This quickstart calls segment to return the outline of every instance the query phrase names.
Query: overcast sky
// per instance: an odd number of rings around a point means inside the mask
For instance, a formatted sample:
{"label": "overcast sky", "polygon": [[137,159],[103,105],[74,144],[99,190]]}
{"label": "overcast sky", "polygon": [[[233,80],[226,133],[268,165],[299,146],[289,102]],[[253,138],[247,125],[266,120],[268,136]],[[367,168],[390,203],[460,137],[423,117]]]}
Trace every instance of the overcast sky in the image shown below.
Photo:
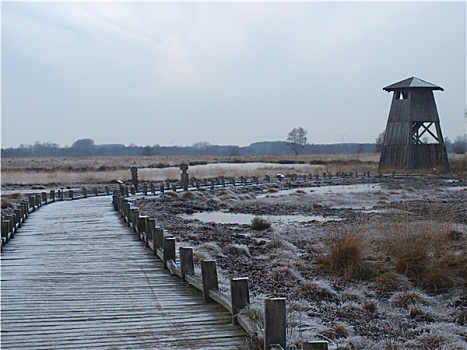
{"label": "overcast sky", "polygon": [[76,139],[91,138],[98,144],[119,143],[127,145],[191,145],[197,142],[243,146],[258,141],[285,140],[289,131],[299,126],[308,131],[308,143],[372,142],[385,127],[392,95],[382,90],[384,86],[414,76],[443,87],[445,91],[434,91],[444,136],[452,139],[465,133],[466,83],[466,2],[460,2],[375,2],[223,3],[88,2],[78,3],[2,2],[2,147],[16,147],[22,144],[51,141],[62,146],[71,145]]}

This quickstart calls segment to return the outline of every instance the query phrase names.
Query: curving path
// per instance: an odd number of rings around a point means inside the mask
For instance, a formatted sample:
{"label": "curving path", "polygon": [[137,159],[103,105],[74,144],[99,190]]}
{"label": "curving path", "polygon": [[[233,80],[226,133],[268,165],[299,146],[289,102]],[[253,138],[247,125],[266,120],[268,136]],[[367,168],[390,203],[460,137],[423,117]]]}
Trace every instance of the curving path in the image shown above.
{"label": "curving path", "polygon": [[109,197],[93,197],[85,200],[59,202],[45,206],[31,215],[4,249],[1,259],[1,349],[242,349],[246,349],[246,335],[240,327],[231,325],[231,315],[216,304],[204,304],[201,295],[192,288],[181,283],[178,277],[170,276],[153,254],[134,238],[128,228],[121,223],[113,209]]}

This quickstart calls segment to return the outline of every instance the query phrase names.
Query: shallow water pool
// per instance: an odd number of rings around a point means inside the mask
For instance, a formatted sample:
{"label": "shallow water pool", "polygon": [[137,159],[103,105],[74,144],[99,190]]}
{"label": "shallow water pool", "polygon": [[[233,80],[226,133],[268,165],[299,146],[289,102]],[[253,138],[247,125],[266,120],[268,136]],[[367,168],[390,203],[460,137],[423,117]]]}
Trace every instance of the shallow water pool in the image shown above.
{"label": "shallow water pool", "polygon": [[211,222],[225,224],[245,224],[249,225],[256,216],[274,223],[282,223],[286,224],[293,223],[301,223],[313,221],[318,221],[320,222],[340,220],[340,218],[330,216],[326,217],[319,215],[258,215],[239,213],[232,213],[217,211],[210,212],[201,212],[190,214],[181,214],[180,217],[191,220],[198,220],[204,222]]}

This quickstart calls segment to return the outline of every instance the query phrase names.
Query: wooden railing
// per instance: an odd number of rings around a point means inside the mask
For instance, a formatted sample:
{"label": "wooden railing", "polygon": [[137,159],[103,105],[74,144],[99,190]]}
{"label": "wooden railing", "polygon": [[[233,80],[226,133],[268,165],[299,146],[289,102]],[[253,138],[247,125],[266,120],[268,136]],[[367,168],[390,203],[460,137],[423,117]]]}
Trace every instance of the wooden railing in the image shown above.
{"label": "wooden railing", "polygon": [[[286,349],[286,298],[265,298],[264,303],[264,330],[257,326],[248,317],[240,312],[250,304],[248,277],[231,278],[230,283],[230,296],[219,291],[216,261],[212,260],[202,260],[201,265],[201,276],[195,276],[193,256],[193,248],[180,246],[177,254],[175,238],[166,230],[156,224],[156,220],[149,217],[140,215],[138,208],[133,206],[128,198],[118,194],[113,194],[113,201],[114,209],[119,213],[121,218],[133,231],[134,235],[162,261],[164,268],[173,275],[177,275],[182,283],[187,283],[203,293],[204,303],[216,302],[232,314],[232,323],[240,325],[250,337],[264,338],[264,349],[270,350]],[[324,341],[302,342],[302,350],[315,350],[328,349],[328,343]]]}
{"label": "wooden railing", "polygon": [[94,188],[89,192],[86,187],[81,188],[77,194],[75,189],[65,189],[53,190],[32,195],[28,195],[27,200],[23,200],[16,204],[13,210],[7,214],[2,214],[1,223],[1,249],[3,252],[3,247],[15,234],[31,213],[39,209],[43,206],[58,201],[71,200],[83,198],[87,198],[90,192],[93,196],[105,195],[111,195],[110,186],[105,186],[103,192],[99,192],[97,187]]}

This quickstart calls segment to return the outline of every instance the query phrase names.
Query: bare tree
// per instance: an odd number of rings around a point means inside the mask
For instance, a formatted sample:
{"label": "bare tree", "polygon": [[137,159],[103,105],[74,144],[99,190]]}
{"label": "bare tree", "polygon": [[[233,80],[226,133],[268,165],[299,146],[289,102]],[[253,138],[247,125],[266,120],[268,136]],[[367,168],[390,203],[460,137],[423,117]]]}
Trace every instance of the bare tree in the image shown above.
{"label": "bare tree", "polygon": [[385,134],[385,130],[378,135],[378,136],[375,141],[375,152],[380,153],[382,151],[384,139]]}
{"label": "bare tree", "polygon": [[289,132],[287,139],[289,143],[289,145],[297,156],[299,154],[303,148],[307,143],[307,131],[305,131],[302,127],[298,127]]}

